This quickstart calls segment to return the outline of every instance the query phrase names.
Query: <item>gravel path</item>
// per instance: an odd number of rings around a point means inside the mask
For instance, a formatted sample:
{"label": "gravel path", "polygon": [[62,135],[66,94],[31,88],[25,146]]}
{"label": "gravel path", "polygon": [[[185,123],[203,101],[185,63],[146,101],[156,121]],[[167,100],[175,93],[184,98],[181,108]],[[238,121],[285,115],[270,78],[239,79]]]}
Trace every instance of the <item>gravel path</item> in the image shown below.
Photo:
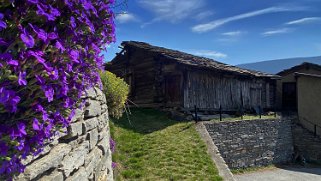
{"label": "gravel path", "polygon": [[234,178],[238,181],[321,181],[321,168],[314,168],[294,167],[287,167],[283,168],[277,168],[255,172],[242,174],[238,175],[234,175]]}

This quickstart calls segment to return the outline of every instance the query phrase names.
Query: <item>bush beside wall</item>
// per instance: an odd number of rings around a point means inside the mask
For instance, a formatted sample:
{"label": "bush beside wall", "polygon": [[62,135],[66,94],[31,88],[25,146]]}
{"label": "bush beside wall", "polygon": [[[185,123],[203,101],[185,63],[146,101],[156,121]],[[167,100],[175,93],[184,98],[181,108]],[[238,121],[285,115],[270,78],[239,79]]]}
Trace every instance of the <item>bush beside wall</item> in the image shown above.
{"label": "bush beside wall", "polygon": [[118,77],[114,74],[110,72],[106,71],[100,74],[104,90],[105,96],[106,94],[107,103],[109,110],[110,117],[111,116],[117,118],[121,117],[124,111],[125,105],[128,95],[129,91],[129,87],[127,83],[122,79]]}

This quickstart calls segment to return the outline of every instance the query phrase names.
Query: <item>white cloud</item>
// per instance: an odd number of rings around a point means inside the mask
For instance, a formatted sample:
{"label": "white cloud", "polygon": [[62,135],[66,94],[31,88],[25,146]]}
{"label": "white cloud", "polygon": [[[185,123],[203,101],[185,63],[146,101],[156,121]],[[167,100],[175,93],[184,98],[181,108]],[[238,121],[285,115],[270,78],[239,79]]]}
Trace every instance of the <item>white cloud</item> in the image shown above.
{"label": "white cloud", "polygon": [[295,25],[306,24],[318,22],[321,22],[321,17],[306,17],[308,18],[304,18],[292,21],[285,23],[287,25]]}
{"label": "white cloud", "polygon": [[288,28],[280,28],[282,29],[278,29],[266,31],[261,34],[264,36],[270,36],[278,34],[283,34],[288,33],[292,30]]}
{"label": "white cloud", "polygon": [[227,36],[233,37],[234,36],[239,36],[245,33],[244,31],[232,31],[228,32],[222,33],[222,35]]}
{"label": "white cloud", "polygon": [[225,54],[220,52],[209,50],[190,50],[192,51],[187,51],[190,53],[198,56],[202,56],[212,58],[225,58],[228,56]]}
{"label": "white cloud", "polygon": [[204,11],[199,13],[193,18],[197,20],[202,20],[211,16],[215,13],[211,11]]}
{"label": "white cloud", "polygon": [[150,11],[156,15],[156,16],[152,21],[145,24],[145,25],[150,24],[154,22],[163,20],[168,21],[172,23],[175,23],[186,18],[191,16],[192,15],[201,8],[204,4],[204,0],[138,0],[139,4],[144,8],[149,11]]}
{"label": "white cloud", "polygon": [[283,7],[279,6],[281,7],[272,7],[254,11],[233,16],[225,18],[212,21],[208,23],[203,24],[199,24],[191,28],[193,32],[202,33],[207,32],[219,27],[227,23],[228,23],[239,20],[248,18],[265,14],[268,14],[280,12],[299,11],[306,10],[306,8],[304,7]]}
{"label": "white cloud", "polygon": [[116,15],[116,21],[120,23],[136,22],[138,21],[138,19],[134,14],[128,13],[124,12],[126,13],[123,13]]}

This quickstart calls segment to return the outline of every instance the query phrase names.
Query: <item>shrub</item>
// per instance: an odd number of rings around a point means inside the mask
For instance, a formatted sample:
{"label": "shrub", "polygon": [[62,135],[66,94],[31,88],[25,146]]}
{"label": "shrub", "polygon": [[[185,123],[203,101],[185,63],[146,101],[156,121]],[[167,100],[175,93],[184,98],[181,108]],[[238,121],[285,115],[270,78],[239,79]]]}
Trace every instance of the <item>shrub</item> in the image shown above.
{"label": "shrub", "polygon": [[127,83],[122,79],[118,77],[112,73],[107,71],[103,72],[101,72],[101,79],[103,86],[104,92],[106,95],[107,102],[109,114],[114,117],[118,118],[122,116],[125,105],[129,91],[129,87]]}
{"label": "shrub", "polygon": [[2,0],[0,4],[0,180],[9,179],[16,173],[23,172],[24,167],[20,160],[31,154],[36,155],[41,152],[45,141],[51,138],[59,130],[68,126],[76,108],[82,105],[81,98],[84,91],[100,82],[99,72],[102,66],[103,60],[101,49],[114,40],[114,16],[110,8],[114,0]]}

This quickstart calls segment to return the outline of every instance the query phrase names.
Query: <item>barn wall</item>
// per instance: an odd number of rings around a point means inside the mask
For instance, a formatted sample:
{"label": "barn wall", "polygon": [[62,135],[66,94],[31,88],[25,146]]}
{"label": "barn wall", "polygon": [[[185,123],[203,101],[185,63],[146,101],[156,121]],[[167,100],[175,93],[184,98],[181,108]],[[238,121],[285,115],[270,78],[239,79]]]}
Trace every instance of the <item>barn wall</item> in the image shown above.
{"label": "barn wall", "polygon": [[129,85],[130,89],[129,99],[136,104],[150,106],[156,102],[158,102],[155,99],[157,95],[156,86],[156,71],[157,69],[155,56],[153,53],[144,51],[134,48],[126,48],[124,54],[125,55],[118,55],[114,61],[112,67],[107,69],[114,73],[118,76],[124,78]]}
{"label": "barn wall", "polygon": [[240,108],[242,104],[245,109],[249,109],[255,106],[261,105],[263,109],[264,108],[269,108],[273,106],[271,100],[273,100],[273,85],[263,79],[243,79],[237,78],[230,76],[230,77],[222,75],[210,73],[198,72],[188,72],[185,82],[184,97],[184,108],[193,108],[195,104],[198,108],[209,109],[219,109],[221,104],[223,110],[235,110]]}

